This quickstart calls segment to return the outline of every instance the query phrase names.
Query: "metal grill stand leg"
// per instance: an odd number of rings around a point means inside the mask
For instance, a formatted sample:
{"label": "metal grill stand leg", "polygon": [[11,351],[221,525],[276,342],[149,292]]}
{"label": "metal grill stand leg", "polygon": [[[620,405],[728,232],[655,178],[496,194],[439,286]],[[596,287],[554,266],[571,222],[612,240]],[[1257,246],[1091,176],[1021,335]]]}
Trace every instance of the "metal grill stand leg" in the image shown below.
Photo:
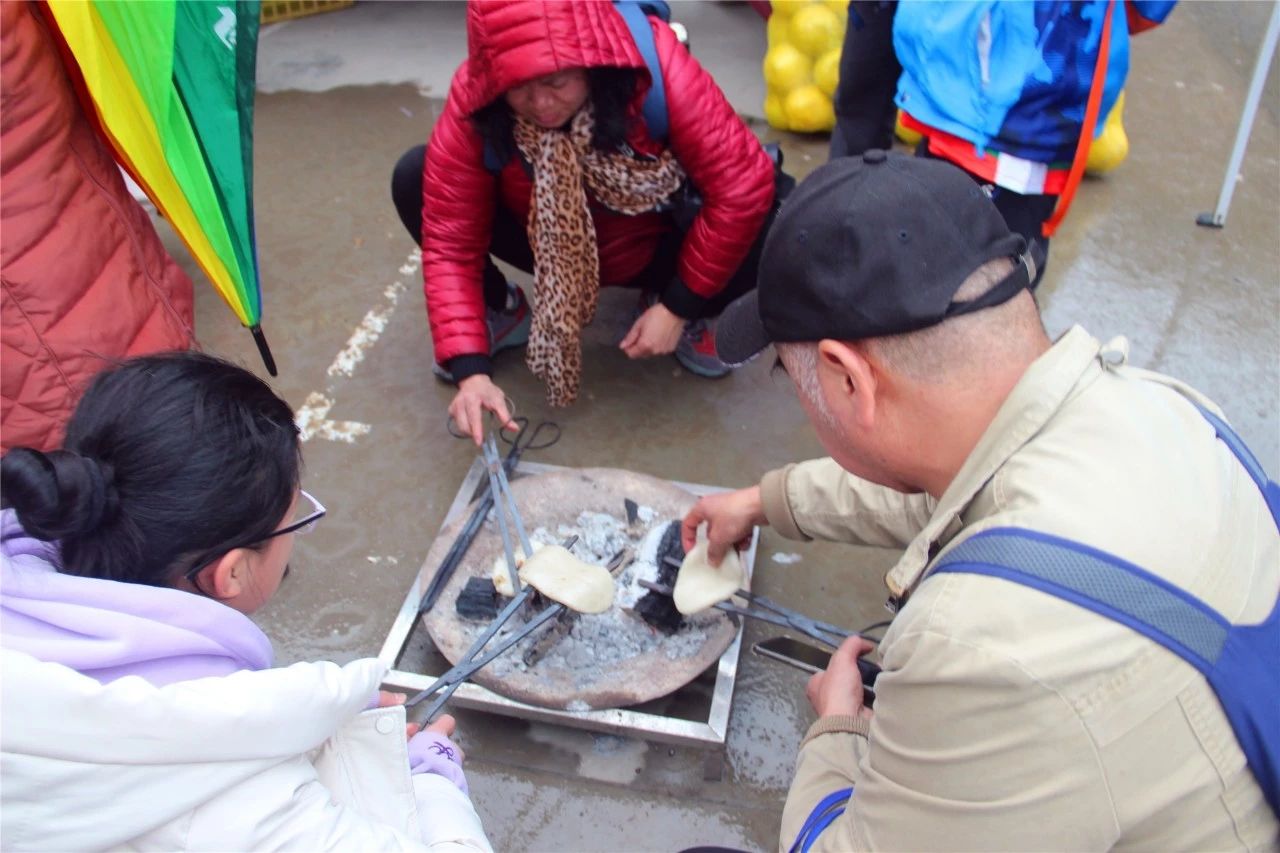
{"label": "metal grill stand leg", "polygon": [[1272,12],[1264,40],[1261,47],[1248,93],[1234,146],[1215,210],[1211,213],[1200,213],[1196,220],[1198,225],[1221,228],[1225,225],[1226,216],[1240,171],[1244,154],[1280,33],[1280,1],[1273,4]]}

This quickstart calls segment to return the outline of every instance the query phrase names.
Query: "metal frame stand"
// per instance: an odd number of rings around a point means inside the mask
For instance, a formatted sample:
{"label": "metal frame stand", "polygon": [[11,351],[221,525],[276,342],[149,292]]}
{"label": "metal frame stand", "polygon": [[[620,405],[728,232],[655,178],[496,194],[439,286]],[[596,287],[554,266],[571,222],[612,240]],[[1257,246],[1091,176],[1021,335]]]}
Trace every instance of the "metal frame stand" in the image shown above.
{"label": "metal frame stand", "polygon": [[1231,156],[1220,192],[1216,208],[1212,213],[1202,213],[1197,216],[1196,223],[1201,226],[1221,228],[1225,225],[1226,218],[1258,107],[1280,33],[1280,1],[1273,4],[1269,24],[1257,60]]}
{"label": "metal frame stand", "polygon": [[[451,699],[456,706],[598,732],[641,738],[648,741],[717,749],[708,756],[707,775],[714,774],[714,759],[723,757],[743,634],[741,623],[731,644],[718,660],[708,715],[705,720],[694,720],[625,708],[575,712],[538,707],[506,698],[475,683],[462,683]],[[415,630],[422,630],[418,607],[436,566],[424,564],[408,592],[378,656],[389,668],[383,687],[414,694],[430,685],[439,674],[410,672],[396,667]],[[478,458],[467,474],[443,522],[442,529],[463,515],[487,472]],[[570,469],[563,467],[520,461],[513,473],[515,477]],[[742,554],[747,590],[753,572],[759,537],[759,530],[754,531],[749,549]],[[697,484],[674,483],[697,496],[727,491],[723,488]],[[435,606],[448,606],[442,601]]]}

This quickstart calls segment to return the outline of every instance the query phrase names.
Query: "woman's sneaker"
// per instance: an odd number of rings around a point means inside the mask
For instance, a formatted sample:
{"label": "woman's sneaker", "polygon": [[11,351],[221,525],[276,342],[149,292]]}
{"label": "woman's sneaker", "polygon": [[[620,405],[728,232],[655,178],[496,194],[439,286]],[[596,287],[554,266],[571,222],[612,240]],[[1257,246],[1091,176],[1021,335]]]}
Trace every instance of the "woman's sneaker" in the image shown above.
{"label": "woman's sneaker", "polygon": [[[507,307],[500,310],[486,309],[486,321],[489,332],[491,356],[505,349],[520,347],[527,343],[531,327],[532,316],[529,304],[522,290],[518,287],[509,283]],[[454,383],[451,372],[439,363],[433,363],[433,372],[436,377],[447,383]]]}
{"label": "woman's sneaker", "polygon": [[687,324],[675,351],[676,360],[687,370],[697,375],[707,378],[720,378],[729,374],[732,368],[717,357],[712,323],[706,320],[695,320]]}

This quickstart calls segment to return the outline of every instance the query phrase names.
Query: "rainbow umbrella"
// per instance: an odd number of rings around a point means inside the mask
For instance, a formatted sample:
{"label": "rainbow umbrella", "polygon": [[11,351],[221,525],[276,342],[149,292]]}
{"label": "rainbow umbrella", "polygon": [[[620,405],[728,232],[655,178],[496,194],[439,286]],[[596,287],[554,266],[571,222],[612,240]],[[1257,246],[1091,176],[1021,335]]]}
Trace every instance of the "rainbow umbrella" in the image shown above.
{"label": "rainbow umbrella", "polygon": [[72,77],[117,158],[178,233],[203,271],[242,323],[251,330],[269,373],[276,376],[276,367],[260,325],[262,308],[252,200],[252,132],[259,3],[229,0],[47,0],[49,15],[61,38]]}

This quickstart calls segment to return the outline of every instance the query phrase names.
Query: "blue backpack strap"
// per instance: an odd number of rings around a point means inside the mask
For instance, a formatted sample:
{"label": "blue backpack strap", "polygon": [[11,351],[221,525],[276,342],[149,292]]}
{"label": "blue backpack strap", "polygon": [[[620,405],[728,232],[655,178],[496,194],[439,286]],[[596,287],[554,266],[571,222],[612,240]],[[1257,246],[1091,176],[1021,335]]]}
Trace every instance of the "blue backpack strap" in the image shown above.
{"label": "blue backpack strap", "polygon": [[1200,412],[1213,427],[1217,435],[1237,458],[1261,491],[1277,527],[1280,528],[1280,484],[1270,479],[1266,474],[1261,464],[1242,440],[1225,421],[1207,409],[1197,406]]}
{"label": "blue backpack strap", "polygon": [[643,116],[649,135],[659,142],[666,142],[669,126],[665,92],[665,83],[660,65],[652,29],[648,19],[649,14],[665,21],[670,21],[670,9],[665,0],[614,0],[614,6],[624,19],[650,74],[651,84],[642,106]]}
{"label": "blue backpack strap", "polygon": [[1272,810],[1280,817],[1280,651],[1280,602],[1276,603],[1269,617],[1261,624],[1233,627],[1219,661],[1209,680],[1222,705],[1251,770],[1257,779]]}
{"label": "blue backpack strap", "polygon": [[821,833],[844,812],[853,793],[853,787],[836,790],[824,798],[814,807],[787,853],[807,853]]}
{"label": "blue backpack strap", "polygon": [[500,173],[504,165],[493,145],[486,139],[483,151],[485,169],[494,174]]}

